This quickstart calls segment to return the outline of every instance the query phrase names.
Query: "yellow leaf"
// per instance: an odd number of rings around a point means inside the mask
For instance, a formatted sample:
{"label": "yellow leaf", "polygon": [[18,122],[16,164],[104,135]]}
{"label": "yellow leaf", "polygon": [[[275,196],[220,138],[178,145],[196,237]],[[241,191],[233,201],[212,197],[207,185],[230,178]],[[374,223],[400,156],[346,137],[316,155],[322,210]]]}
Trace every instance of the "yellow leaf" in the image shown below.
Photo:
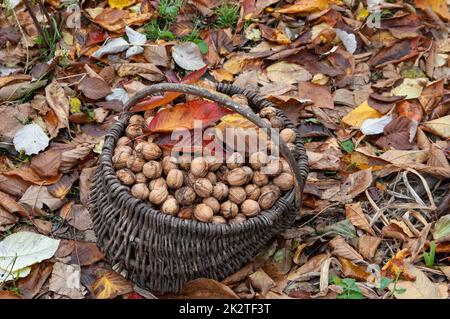
{"label": "yellow leaf", "polygon": [[329,2],[333,2],[332,1],[322,0],[300,0],[295,3],[294,4],[289,6],[282,9],[276,10],[276,12],[281,13],[290,14],[307,13],[315,11],[325,10],[329,6]]}
{"label": "yellow leaf", "polygon": [[368,105],[367,101],[366,101],[350,112],[342,119],[344,123],[348,125],[356,128],[360,128],[362,124],[366,119],[375,118],[379,118],[383,115],[375,109],[373,108]]}
{"label": "yellow leaf", "polygon": [[428,132],[429,131],[443,138],[450,138],[450,115],[448,115],[434,120],[423,123],[422,124]]}
{"label": "yellow leaf", "polygon": [[136,3],[136,0],[108,0],[109,5],[111,8],[122,9],[129,6],[134,5],[132,4]]}
{"label": "yellow leaf", "polygon": [[359,21],[363,21],[369,16],[369,12],[368,9],[363,6],[362,3],[360,3],[360,7],[357,9],[356,14],[356,19]]}
{"label": "yellow leaf", "polygon": [[229,114],[224,116],[220,119],[220,123],[215,127],[223,131],[227,128],[238,128],[249,129],[247,128],[257,129],[257,126],[253,123],[241,115],[236,113],[232,113],[234,114]]}
{"label": "yellow leaf", "polygon": [[427,79],[423,78],[415,78],[413,79],[409,78],[405,78],[401,84],[393,89],[392,89],[391,93],[394,95],[401,96],[406,96],[405,100],[406,99],[414,99],[420,97],[421,94],[423,89],[427,82]]}
{"label": "yellow leaf", "polygon": [[447,0],[416,0],[415,3],[416,6],[421,9],[425,9],[429,7],[436,13],[440,16],[445,19],[450,20],[450,14],[448,9]]}
{"label": "yellow leaf", "polygon": [[223,65],[223,69],[228,72],[234,75],[240,72],[244,66],[245,62],[245,59],[241,56],[233,56],[233,57],[226,61]]}
{"label": "yellow leaf", "polygon": [[111,299],[124,294],[129,293],[133,291],[133,284],[120,275],[113,271],[107,271],[99,278],[95,281],[92,287],[94,294],[97,299]]}
{"label": "yellow leaf", "polygon": [[288,84],[294,84],[300,82],[309,81],[312,77],[308,70],[297,64],[283,61],[272,64],[266,70],[268,78],[273,82]]}

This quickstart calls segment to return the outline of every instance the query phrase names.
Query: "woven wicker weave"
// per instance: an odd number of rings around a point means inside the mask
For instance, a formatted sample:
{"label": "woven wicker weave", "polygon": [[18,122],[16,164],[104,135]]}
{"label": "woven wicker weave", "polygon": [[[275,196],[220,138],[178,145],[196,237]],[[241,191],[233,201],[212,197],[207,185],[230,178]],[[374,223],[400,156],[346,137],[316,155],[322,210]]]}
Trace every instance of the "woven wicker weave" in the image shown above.
{"label": "woven wicker weave", "polygon": [[[105,253],[109,261],[121,271],[125,269],[128,278],[142,287],[159,292],[180,292],[185,282],[195,278],[204,277],[220,280],[236,271],[250,261],[280,233],[292,224],[298,214],[301,201],[301,194],[308,172],[306,153],[299,135],[295,141],[296,149],[291,154],[284,143],[280,147],[282,155],[291,159],[290,163],[297,179],[297,187],[280,198],[270,210],[264,211],[240,224],[214,224],[182,219],[162,213],[152,208],[149,203],[132,197],[128,188],[120,184],[115,174],[115,170],[112,165],[112,156],[116,142],[123,134],[131,114],[125,112],[112,127],[105,140],[102,154],[92,181],[89,205],[89,209],[92,215],[100,249]],[[143,97],[166,91],[175,91],[197,95],[213,100],[242,114],[261,127],[263,122],[255,113],[248,112],[228,98],[191,85],[175,84],[156,84],[142,92],[138,92],[125,106],[127,110]],[[257,112],[264,107],[274,105],[253,92],[230,85],[217,84],[216,90],[227,95],[242,94],[247,97],[251,108]],[[295,127],[280,110],[277,115],[285,122],[285,127]]]}

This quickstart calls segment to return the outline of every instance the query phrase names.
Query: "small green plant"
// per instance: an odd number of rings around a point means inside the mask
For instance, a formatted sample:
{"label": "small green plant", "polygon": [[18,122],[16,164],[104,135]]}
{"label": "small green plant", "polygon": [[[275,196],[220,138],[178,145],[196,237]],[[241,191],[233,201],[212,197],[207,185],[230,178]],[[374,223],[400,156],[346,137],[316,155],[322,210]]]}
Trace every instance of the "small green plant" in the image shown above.
{"label": "small green plant", "polygon": [[56,20],[53,16],[51,19],[52,27],[50,28],[42,28],[43,35],[39,34],[36,39],[36,43],[38,44],[41,55],[44,57],[44,60],[48,60],[54,57],[58,41],[62,38],[62,36],[59,30],[58,25]]}
{"label": "small green plant", "polygon": [[167,25],[175,22],[180,10],[184,5],[185,0],[160,0],[158,6],[158,14],[160,19]]}
{"label": "small green plant", "polygon": [[238,20],[239,16],[239,7],[238,5],[226,4],[221,4],[215,11],[217,18],[215,25],[215,27],[219,29],[232,27],[234,28]]}
{"label": "small green plant", "polygon": [[364,297],[360,289],[356,284],[356,280],[351,278],[344,278],[342,279],[335,275],[332,279],[333,283],[343,288],[343,293],[338,295],[336,299],[364,299]]}
{"label": "small green plant", "polygon": [[31,162],[31,158],[33,157],[30,156],[25,154],[24,151],[20,151],[19,155],[18,156],[19,161],[24,164],[26,163],[30,163]]}
{"label": "small green plant", "polygon": [[433,267],[435,262],[436,243],[433,240],[430,244],[430,250],[428,254],[428,252],[424,252],[423,255],[424,260],[427,267]]}
{"label": "small green plant", "polygon": [[208,51],[208,46],[200,37],[200,31],[198,27],[198,24],[195,24],[195,26],[191,33],[186,36],[182,38],[182,41],[187,41],[195,43],[199,48],[202,54],[206,54]]}
{"label": "small green plant", "polygon": [[175,39],[175,35],[169,30],[167,26],[162,27],[161,29],[159,22],[155,19],[150,22],[144,26],[144,30],[146,34],[148,40],[153,41],[160,40],[158,39],[169,40],[173,40]]}
{"label": "small green plant", "polygon": [[339,142],[339,143],[341,147],[344,151],[348,153],[352,153],[354,151],[355,147],[354,143],[350,140],[345,140],[347,141]]}

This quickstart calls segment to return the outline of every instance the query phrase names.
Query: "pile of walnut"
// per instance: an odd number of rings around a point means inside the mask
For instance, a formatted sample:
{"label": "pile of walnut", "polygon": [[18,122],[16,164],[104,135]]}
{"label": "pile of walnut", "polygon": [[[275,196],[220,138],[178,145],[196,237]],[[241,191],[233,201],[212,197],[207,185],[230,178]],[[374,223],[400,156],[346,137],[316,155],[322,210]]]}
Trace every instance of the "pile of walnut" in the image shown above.
{"label": "pile of walnut", "polygon": [[[164,151],[152,141],[154,137],[142,138],[143,128],[150,120],[138,115],[133,115],[126,130],[126,135],[118,140],[112,160],[116,170],[116,175],[122,184],[130,187],[131,194],[135,197],[143,200],[147,200],[157,209],[165,213],[185,219],[193,219],[203,222],[210,222],[218,224],[233,223],[239,223],[259,214],[263,210],[270,209],[283,193],[291,190],[294,186],[294,178],[291,169],[285,159],[270,156],[262,152],[256,152],[245,158],[239,153],[233,153],[227,158],[224,163],[214,156],[196,157],[191,160],[191,154],[181,156],[177,159],[170,156],[170,151]],[[281,128],[283,121],[276,116],[275,108],[267,107],[258,114],[274,127]],[[295,131],[289,128],[280,130],[280,137],[292,148],[296,136]]]}

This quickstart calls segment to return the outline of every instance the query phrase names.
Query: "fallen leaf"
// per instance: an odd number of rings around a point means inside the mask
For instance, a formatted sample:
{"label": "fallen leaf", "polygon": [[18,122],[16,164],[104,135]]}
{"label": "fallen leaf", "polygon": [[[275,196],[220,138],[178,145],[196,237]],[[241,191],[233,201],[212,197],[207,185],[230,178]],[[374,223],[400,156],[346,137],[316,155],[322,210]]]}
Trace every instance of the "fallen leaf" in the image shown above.
{"label": "fallen leaf", "polygon": [[391,93],[394,95],[401,96],[405,96],[405,99],[414,99],[420,97],[424,87],[427,83],[427,79],[425,78],[415,78],[413,79],[409,78],[405,78],[402,83],[398,86],[391,90]]}
{"label": "fallen leaf", "polygon": [[369,277],[369,273],[362,268],[351,261],[345,258],[338,258],[342,266],[342,271],[345,277],[352,278],[353,278],[359,281],[367,281]]}
{"label": "fallen leaf", "polygon": [[24,218],[31,219],[31,217],[21,204],[17,203],[15,199],[9,195],[0,191],[0,204],[4,209],[10,213],[19,213],[20,216]]}
{"label": "fallen leaf", "polygon": [[384,132],[384,128],[392,121],[392,117],[389,115],[382,116],[384,117],[373,119],[367,119],[361,124],[361,128],[360,129],[363,134],[368,135],[375,135],[380,134]]}
{"label": "fallen leaf", "polygon": [[358,252],[366,259],[370,260],[374,257],[380,243],[381,243],[381,239],[378,237],[366,235],[363,235],[359,237],[358,242]]}
{"label": "fallen leaf", "polygon": [[3,173],[4,175],[9,176],[15,176],[19,177],[24,181],[30,182],[37,185],[49,185],[53,184],[58,181],[60,177],[59,173],[56,175],[50,178],[43,178],[37,174],[35,170],[33,170],[29,164],[25,164],[21,166],[10,171],[7,171]]}
{"label": "fallen leaf", "polygon": [[439,242],[449,241],[450,239],[450,214],[448,214],[443,216],[435,223],[434,230],[432,231],[433,237],[433,238]]}
{"label": "fallen leaf", "polygon": [[153,64],[157,66],[161,66],[166,67],[169,65],[170,61],[169,57],[166,50],[166,46],[158,45],[149,45],[151,46],[146,46],[144,49],[144,56],[147,61],[148,62]]}
{"label": "fallen leaf", "polygon": [[31,161],[30,168],[39,175],[42,179],[51,179],[59,175],[59,168],[61,164],[61,152],[58,150],[50,149],[33,157]]}
{"label": "fallen leaf", "polygon": [[333,109],[334,107],[333,98],[331,94],[327,88],[323,86],[314,84],[310,82],[302,82],[302,81],[298,83],[298,95],[300,99],[313,100],[314,106],[324,108]]}
{"label": "fallen leaf", "polygon": [[261,269],[259,269],[248,277],[252,286],[261,293],[262,297],[266,295],[268,291],[276,285],[272,278],[271,278]]}
{"label": "fallen leaf", "polygon": [[332,254],[338,257],[340,257],[348,259],[352,261],[359,261],[363,260],[363,257],[346,242],[345,239],[340,236],[338,236],[329,242],[329,244],[332,249]]}
{"label": "fallen leaf", "polygon": [[78,89],[87,97],[93,100],[96,100],[104,98],[112,92],[110,87],[104,80],[97,78],[86,76],[81,81],[78,85]]}
{"label": "fallen leaf", "polygon": [[361,128],[362,125],[365,120],[370,119],[374,119],[382,117],[382,114],[373,108],[368,105],[367,101],[366,101],[353,110],[345,116],[342,119],[343,122],[348,125],[355,128]]}
{"label": "fallen leaf", "polygon": [[319,272],[323,263],[324,262],[329,258],[329,254],[319,254],[311,258],[304,264],[288,275],[287,279],[289,280],[293,280],[294,281],[298,279],[303,275],[313,272]]}
{"label": "fallen leaf", "polygon": [[181,298],[188,299],[202,299],[206,298],[211,299],[239,299],[235,292],[225,285],[217,281],[211,279],[203,278],[199,278],[190,281],[186,283],[180,296]]}
{"label": "fallen leaf", "polygon": [[71,175],[65,175],[57,182],[47,187],[48,192],[55,197],[62,199],[64,199],[71,189],[73,184],[78,178],[79,177],[77,172],[75,172]]}
{"label": "fallen leaf", "polygon": [[334,236],[339,235],[347,239],[351,239],[356,237],[356,231],[354,227],[351,222],[347,219],[334,223],[325,227],[321,227],[319,225],[316,229],[318,233],[323,235],[324,236]]}
{"label": "fallen leaf", "polygon": [[21,278],[18,282],[18,287],[20,290],[21,296],[26,299],[31,299],[37,295],[41,290],[42,287],[47,280],[51,274],[53,269],[53,264],[48,262],[42,262],[44,263],[37,264],[33,266],[30,274],[25,278]]}
{"label": "fallen leaf", "polygon": [[101,47],[91,55],[93,56],[91,57],[100,58],[104,55],[109,54],[121,53],[120,52],[124,51],[130,47],[129,43],[124,39],[122,38],[113,38],[115,39],[110,39]]}
{"label": "fallen leaf", "polygon": [[412,281],[416,280],[416,276],[408,271],[407,262],[406,264],[405,259],[409,254],[409,250],[406,248],[397,252],[394,257],[389,260],[382,268],[382,275],[389,278],[394,279],[399,278],[405,280]]}
{"label": "fallen leaf", "polygon": [[376,142],[376,145],[381,148],[386,149],[393,148],[397,150],[411,150],[414,146],[410,137],[414,138],[415,134],[411,135],[415,125],[414,122],[407,118],[402,116],[395,119],[388,124],[384,128],[384,136],[380,137]]}
{"label": "fallen leaf", "polygon": [[199,48],[195,43],[191,42],[183,42],[183,43],[176,45],[172,47],[172,56],[175,62],[182,68],[186,70],[197,70],[201,69],[206,66],[203,60],[202,55]]}
{"label": "fallen leaf", "polygon": [[35,124],[28,124],[23,127],[17,131],[15,135],[13,140],[15,149],[19,152],[23,151],[27,155],[36,154],[45,149],[48,145],[50,140],[39,125]]}
{"label": "fallen leaf", "polygon": [[68,297],[72,299],[82,299],[85,293],[84,292],[85,290],[81,283],[80,279],[81,275],[81,269],[79,265],[68,265],[58,262],[53,265],[53,270],[49,282],[49,290]]}
{"label": "fallen leaf", "polygon": [[58,82],[54,81],[45,88],[45,94],[47,103],[49,107],[53,110],[54,114],[58,120],[58,123],[56,129],[57,131],[61,128],[69,128],[69,123],[68,119],[69,115],[69,100],[65,93],[63,88]]}
{"label": "fallen leaf", "polygon": [[174,131],[176,129],[186,129],[190,130],[194,128],[194,121],[201,121],[202,127],[205,127],[216,122],[225,115],[232,112],[229,110],[220,106],[216,103],[200,99],[189,101],[184,104],[179,104],[169,109],[165,109],[157,113],[148,126],[148,130],[153,133],[170,132]]}
{"label": "fallen leaf", "polygon": [[357,43],[356,39],[355,34],[346,32],[346,31],[339,29],[334,29],[336,33],[336,34],[340,39],[349,53],[352,54],[356,51],[357,47]]}
{"label": "fallen leaf", "polygon": [[286,14],[291,14],[308,13],[314,11],[320,11],[325,9],[329,7],[328,6],[330,1],[320,0],[299,0],[299,1],[284,8],[276,10],[276,12]]}
{"label": "fallen leaf", "polygon": [[376,235],[374,231],[370,225],[366,217],[363,212],[360,201],[355,203],[345,204],[345,211],[346,217],[354,226],[359,228],[367,232],[372,235]]}
{"label": "fallen leaf", "polygon": [[386,238],[395,238],[404,241],[408,240],[408,236],[403,230],[400,226],[394,223],[392,223],[382,228],[382,236]]}
{"label": "fallen leaf", "polygon": [[31,185],[27,190],[22,197],[19,202],[22,204],[27,205],[34,213],[40,214],[44,208],[44,205],[52,211],[54,211],[62,206],[64,202],[60,199],[55,197],[50,194],[45,186]]}
{"label": "fallen leaf", "polygon": [[71,255],[71,263],[76,264],[82,266],[87,266],[99,261],[103,259],[104,255],[99,249],[95,243],[86,242],[78,241],[73,241],[73,251]]}
{"label": "fallen leaf", "polygon": [[385,48],[380,51],[374,56],[369,60],[369,64],[376,67],[381,67],[387,64],[392,63],[396,63],[412,58],[418,54],[418,47],[419,37],[412,39],[407,39],[397,42],[393,45],[389,47]]}
{"label": "fallen leaf", "polygon": [[87,229],[92,229],[93,226],[91,216],[87,208],[82,205],[78,204],[76,204],[72,206],[71,220],[70,218],[69,223],[69,224],[79,230],[84,231],[89,230]]}
{"label": "fallen leaf", "polygon": [[423,129],[443,138],[450,138],[450,115],[448,115],[437,119],[422,123],[423,127]]}
{"label": "fallen leaf", "polygon": [[12,214],[5,210],[0,206],[0,230],[3,226],[10,225],[14,225],[19,219],[18,217]]}
{"label": "fallen leaf", "polygon": [[447,20],[450,20],[450,15],[448,7],[448,2],[445,0],[415,0],[415,6],[421,9],[426,9],[431,7],[431,9],[441,17]]}
{"label": "fallen leaf", "polygon": [[304,68],[297,64],[282,61],[273,64],[266,68],[267,77],[273,82],[288,84],[293,84],[297,83],[301,81],[308,81],[312,79],[312,75]]}
{"label": "fallen leaf", "polygon": [[369,169],[358,171],[349,175],[343,182],[342,188],[342,192],[352,198],[356,197],[359,194],[363,192],[372,184],[373,178],[372,174],[372,170],[370,167]]}
{"label": "fallen leaf", "polygon": [[33,265],[47,259],[51,258],[57,250],[60,241],[38,234],[30,232],[17,232],[7,237],[0,242],[0,281],[3,281],[9,274]]}
{"label": "fallen leaf", "polygon": [[[442,284],[433,283],[422,271],[410,264],[406,264],[406,271],[416,278],[414,281],[400,280],[396,282],[394,291],[394,284],[389,285],[389,288],[397,299],[448,299],[448,291],[447,284],[441,283]],[[400,294],[399,289],[401,292]]]}
{"label": "fallen leaf", "polygon": [[96,279],[92,286],[92,290],[96,299],[112,299],[118,296],[129,293],[133,292],[133,284],[117,273],[113,271],[108,270],[103,273],[98,279]]}

